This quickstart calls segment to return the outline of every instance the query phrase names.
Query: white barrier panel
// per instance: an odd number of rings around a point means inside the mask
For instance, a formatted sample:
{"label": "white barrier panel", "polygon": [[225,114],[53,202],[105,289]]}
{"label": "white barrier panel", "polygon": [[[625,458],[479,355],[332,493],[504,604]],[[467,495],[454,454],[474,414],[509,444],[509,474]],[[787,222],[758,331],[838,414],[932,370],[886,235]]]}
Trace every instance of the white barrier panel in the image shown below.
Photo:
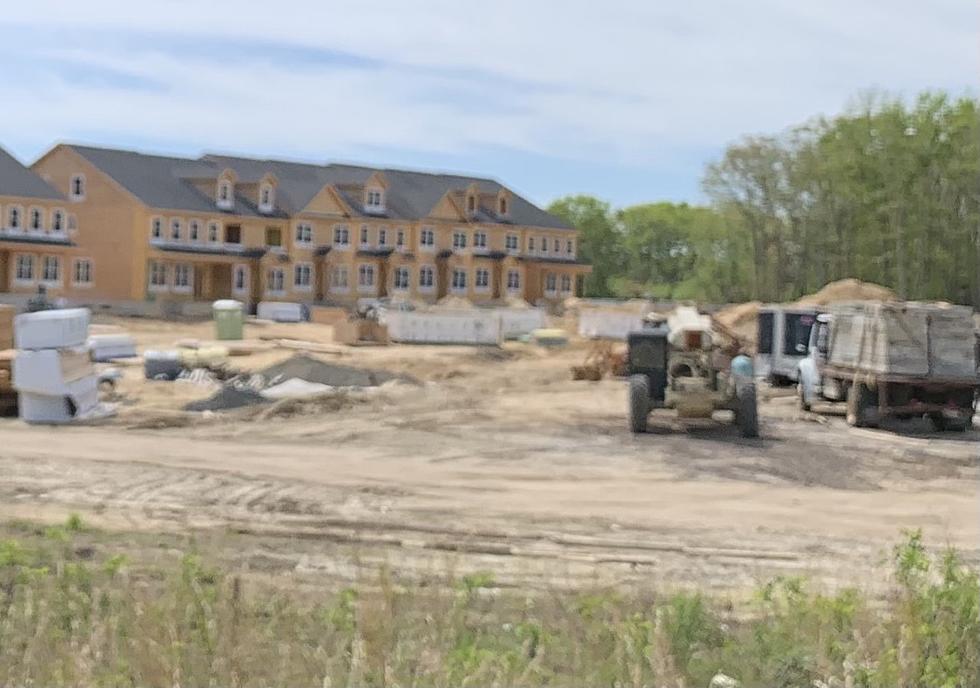
{"label": "white barrier panel", "polygon": [[519,308],[502,308],[492,310],[500,319],[501,336],[505,339],[514,339],[546,326],[546,314],[542,309],[532,308],[523,309]]}
{"label": "white barrier panel", "polygon": [[387,326],[389,341],[411,343],[496,345],[501,341],[501,331],[500,318],[491,311],[470,310],[460,311],[422,312],[392,311],[383,311],[380,321]]}
{"label": "white barrier panel", "polygon": [[272,320],[278,322],[300,322],[302,319],[302,304],[286,302],[273,302],[263,301],[258,304],[257,309],[257,317],[261,319]]}
{"label": "white barrier panel", "polygon": [[55,349],[79,346],[85,344],[87,338],[90,319],[90,310],[79,308],[42,311],[17,315],[14,320],[15,345],[16,349]]}
{"label": "white barrier panel", "polygon": [[629,332],[643,329],[643,317],[639,314],[609,310],[597,309],[582,309],[579,314],[579,320],[578,331],[580,336],[591,338],[620,339],[625,340]]}

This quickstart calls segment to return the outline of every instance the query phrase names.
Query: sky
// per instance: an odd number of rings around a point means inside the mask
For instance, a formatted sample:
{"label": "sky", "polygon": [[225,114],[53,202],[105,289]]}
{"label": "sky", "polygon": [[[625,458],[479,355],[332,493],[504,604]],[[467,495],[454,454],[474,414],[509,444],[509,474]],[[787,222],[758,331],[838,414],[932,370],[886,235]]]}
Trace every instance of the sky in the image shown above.
{"label": "sky", "polygon": [[658,200],[700,202],[703,168],[743,135],[779,132],[816,116],[840,113],[871,89],[907,98],[924,89],[944,89],[955,95],[977,96],[979,5],[975,0],[712,0],[497,0],[485,2],[430,0],[249,0],[67,1],[35,0],[6,4],[0,24],[0,144],[28,164],[60,140],[195,157],[205,151],[321,162],[340,161],[387,167],[454,171],[494,177],[541,205],[573,192],[593,194],[620,206]]}

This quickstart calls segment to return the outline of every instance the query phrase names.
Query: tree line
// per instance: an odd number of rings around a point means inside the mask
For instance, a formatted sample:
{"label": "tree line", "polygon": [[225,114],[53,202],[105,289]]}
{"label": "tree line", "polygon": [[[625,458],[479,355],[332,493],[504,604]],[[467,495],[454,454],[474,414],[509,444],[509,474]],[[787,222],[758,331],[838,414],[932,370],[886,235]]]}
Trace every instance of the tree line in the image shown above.
{"label": "tree line", "polygon": [[705,206],[660,202],[615,209],[601,199],[580,195],[558,199],[548,209],[581,230],[580,256],[594,266],[585,286],[587,296],[641,296],[721,302],[750,300],[777,301],[794,299],[838,278],[852,277],[883,284],[907,299],[946,300],[980,307],[980,105],[976,99],[929,92],[911,101],[868,94],[838,117],[817,119],[773,136],[748,136],[733,144],[705,170],[701,185],[709,202]]}

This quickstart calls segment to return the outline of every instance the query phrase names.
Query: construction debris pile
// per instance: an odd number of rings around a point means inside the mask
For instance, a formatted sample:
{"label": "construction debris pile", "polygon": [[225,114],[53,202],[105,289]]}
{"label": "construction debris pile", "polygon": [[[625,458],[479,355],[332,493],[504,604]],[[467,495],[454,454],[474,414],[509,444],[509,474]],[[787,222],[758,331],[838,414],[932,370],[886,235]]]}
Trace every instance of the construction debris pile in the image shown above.
{"label": "construction debris pile", "polygon": [[268,404],[285,399],[310,400],[325,396],[346,395],[353,390],[364,390],[395,382],[415,384],[415,379],[385,371],[369,370],[329,363],[305,354],[297,354],[286,360],[255,373],[239,375],[227,381],[217,393],[207,399],[190,403],[185,406],[186,411],[224,411],[250,406]]}

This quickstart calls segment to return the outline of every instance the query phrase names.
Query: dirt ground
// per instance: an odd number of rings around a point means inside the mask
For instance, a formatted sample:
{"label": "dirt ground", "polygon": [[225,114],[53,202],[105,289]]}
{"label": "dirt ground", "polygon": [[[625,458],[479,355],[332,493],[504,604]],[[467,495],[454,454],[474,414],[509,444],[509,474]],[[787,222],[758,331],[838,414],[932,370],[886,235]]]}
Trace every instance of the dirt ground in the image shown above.
{"label": "dirt ground", "polygon": [[[733,591],[747,589],[775,575],[809,575],[828,587],[857,584],[872,588],[885,580],[890,550],[904,528],[922,528],[930,545],[956,545],[973,565],[980,564],[980,430],[935,435],[925,424],[898,424],[879,430],[850,429],[839,415],[800,414],[788,394],[771,392],[760,408],[762,438],[747,441],[718,413],[720,422],[681,423],[654,413],[651,433],[634,437],[627,429],[624,381],[572,382],[568,367],[583,360],[585,342],[554,352],[515,342],[496,349],[412,346],[334,347],[327,325],[247,325],[248,339],[287,337],[317,342],[323,359],[411,375],[422,384],[390,384],[308,413],[256,411],[194,414],[179,411],[186,402],[210,396],[216,387],[184,382],[146,382],[139,366],[126,366],[115,396],[119,416],[99,426],[41,427],[0,419],[0,519],[61,520],[71,510],[112,532],[191,533],[203,537],[227,559],[257,572],[309,577],[347,585],[383,565],[405,579],[443,572],[492,571],[500,584],[563,588],[636,583]],[[211,338],[211,325],[102,319],[132,332],[142,349],[169,347],[179,338]],[[243,369],[257,370],[297,352],[265,344],[266,349],[232,361]]]}

